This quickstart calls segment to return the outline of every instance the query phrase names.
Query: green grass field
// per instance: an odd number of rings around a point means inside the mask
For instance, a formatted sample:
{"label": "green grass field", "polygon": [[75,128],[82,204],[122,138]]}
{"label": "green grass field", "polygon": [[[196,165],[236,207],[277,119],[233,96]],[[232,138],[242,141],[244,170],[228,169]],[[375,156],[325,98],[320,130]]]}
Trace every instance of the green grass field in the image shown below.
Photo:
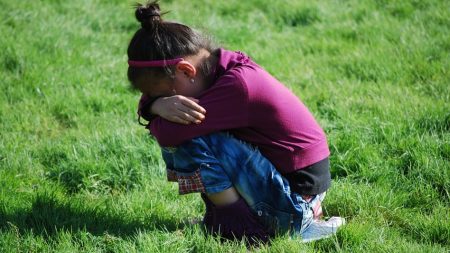
{"label": "green grass field", "polygon": [[[218,44],[229,49],[244,51],[294,91],[312,111],[328,135],[331,152],[333,185],[324,204],[326,216],[340,215],[347,218],[348,224],[332,238],[308,244],[286,237],[276,238],[271,245],[252,250],[267,252],[450,252],[450,1],[329,0],[323,1],[254,0],[238,1],[189,0],[162,1],[162,10],[171,10],[166,19],[180,21],[212,35]],[[204,208],[198,195],[178,196],[176,184],[166,182],[164,167],[157,144],[136,121],[136,106],[139,94],[131,90],[126,79],[126,51],[129,40],[138,27],[132,7],[133,1],[108,0],[58,0],[24,1],[0,0],[0,252],[247,252],[244,242],[221,243],[215,238],[205,237],[200,228],[185,221],[201,216]]]}

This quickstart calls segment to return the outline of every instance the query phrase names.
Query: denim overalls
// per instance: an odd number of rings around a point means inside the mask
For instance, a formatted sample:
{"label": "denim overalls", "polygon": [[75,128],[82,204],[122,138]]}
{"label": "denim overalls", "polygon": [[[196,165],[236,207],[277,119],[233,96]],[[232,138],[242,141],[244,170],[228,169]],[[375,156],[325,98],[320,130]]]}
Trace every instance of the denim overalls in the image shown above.
{"label": "denim overalls", "polygon": [[235,188],[242,198],[246,201],[250,208],[266,228],[277,233],[283,233],[288,232],[292,235],[301,235],[313,220],[313,207],[317,201],[322,201],[326,193],[316,195],[307,201],[299,194],[291,192],[289,183],[263,155],[254,147],[237,139],[225,132],[220,132],[192,139],[176,147],[162,147],[162,156],[167,166],[168,180],[178,182],[180,194],[199,192],[211,194],[223,191],[231,187]]}

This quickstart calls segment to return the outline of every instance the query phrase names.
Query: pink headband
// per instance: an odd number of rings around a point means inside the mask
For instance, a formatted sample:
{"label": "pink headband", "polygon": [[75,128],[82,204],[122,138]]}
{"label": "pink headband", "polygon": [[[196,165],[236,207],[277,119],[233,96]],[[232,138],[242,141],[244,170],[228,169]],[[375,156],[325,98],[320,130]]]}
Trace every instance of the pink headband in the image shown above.
{"label": "pink headband", "polygon": [[163,60],[143,61],[134,61],[130,60],[128,61],[128,65],[132,67],[162,67],[171,65],[175,65],[181,61],[185,60],[182,58],[174,58],[176,59]]}

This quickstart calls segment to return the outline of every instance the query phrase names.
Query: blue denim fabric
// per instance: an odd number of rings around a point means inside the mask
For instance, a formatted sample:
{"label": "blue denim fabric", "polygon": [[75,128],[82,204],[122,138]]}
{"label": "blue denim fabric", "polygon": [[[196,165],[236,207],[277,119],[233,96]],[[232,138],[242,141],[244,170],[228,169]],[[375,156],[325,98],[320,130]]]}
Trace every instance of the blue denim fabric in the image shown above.
{"label": "blue denim fabric", "polygon": [[220,132],[193,139],[175,148],[162,148],[162,155],[168,169],[174,170],[181,175],[188,175],[200,170],[201,180],[207,193],[218,193],[233,186],[245,200],[251,209],[265,226],[272,231],[282,233],[289,231],[293,234],[302,233],[311,223],[313,216],[311,205],[298,194],[291,192],[288,182],[264,156],[260,153],[258,149],[237,139],[226,133]]}

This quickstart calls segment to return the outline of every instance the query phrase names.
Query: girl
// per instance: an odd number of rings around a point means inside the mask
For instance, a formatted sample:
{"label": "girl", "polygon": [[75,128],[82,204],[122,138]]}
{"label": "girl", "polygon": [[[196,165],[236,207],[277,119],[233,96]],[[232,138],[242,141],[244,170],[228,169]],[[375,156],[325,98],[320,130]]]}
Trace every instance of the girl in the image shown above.
{"label": "girl", "polygon": [[161,146],[163,158],[167,166],[168,179],[178,182],[180,194],[200,192],[207,209],[203,222],[208,231],[226,238],[250,238],[265,241],[275,234],[288,232],[294,236],[300,236],[303,241],[311,241],[332,235],[345,220],[337,216],[327,221],[320,221],[321,203],[330,184],[329,153],[325,134],[303,103],[283,85],[243,53],[212,47],[209,41],[187,26],[177,23],[163,21],[158,2],[150,2],[145,5],[138,5],[135,14],[142,27],[133,36],[128,49],[129,64],[128,77],[132,85],[143,93],[139,106],[138,114],[151,122],[146,126]]}

